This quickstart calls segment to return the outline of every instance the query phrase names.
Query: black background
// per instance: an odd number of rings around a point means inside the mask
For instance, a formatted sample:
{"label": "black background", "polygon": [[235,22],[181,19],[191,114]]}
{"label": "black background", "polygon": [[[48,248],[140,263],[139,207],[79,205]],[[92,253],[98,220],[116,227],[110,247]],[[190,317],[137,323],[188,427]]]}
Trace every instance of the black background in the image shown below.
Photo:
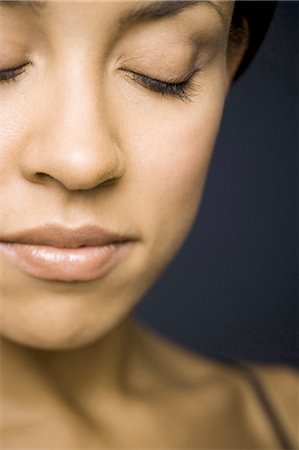
{"label": "black background", "polygon": [[264,362],[296,364],[296,333],[298,325],[296,286],[296,138],[297,121],[296,62],[298,2],[280,2],[266,38],[250,68],[234,87],[227,102],[202,204],[194,228],[183,249],[155,286],[136,308],[136,315],[145,323],[174,341],[203,354],[211,356]]}

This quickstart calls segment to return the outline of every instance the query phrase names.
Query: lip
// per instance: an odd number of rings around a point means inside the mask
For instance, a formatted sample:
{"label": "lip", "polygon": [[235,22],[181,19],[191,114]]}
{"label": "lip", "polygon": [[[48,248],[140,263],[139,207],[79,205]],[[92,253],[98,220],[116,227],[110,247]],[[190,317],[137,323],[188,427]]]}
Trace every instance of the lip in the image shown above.
{"label": "lip", "polygon": [[101,278],[109,272],[126,257],[132,244],[136,239],[131,236],[122,235],[91,225],[82,226],[78,228],[69,228],[54,224],[50,224],[41,227],[25,230],[0,238],[0,250],[23,271],[32,276],[46,280],[67,281],[89,281]]}

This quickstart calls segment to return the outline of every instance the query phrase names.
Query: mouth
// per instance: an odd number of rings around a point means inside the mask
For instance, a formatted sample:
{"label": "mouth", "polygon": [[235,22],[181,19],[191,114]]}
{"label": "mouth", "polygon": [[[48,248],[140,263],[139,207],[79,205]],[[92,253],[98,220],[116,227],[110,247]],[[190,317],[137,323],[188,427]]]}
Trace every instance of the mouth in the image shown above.
{"label": "mouth", "polygon": [[68,228],[53,224],[24,231],[0,238],[0,251],[6,256],[20,269],[28,275],[45,280],[63,281],[67,282],[74,281],[90,281],[102,278],[106,275],[124,259],[136,238],[115,233],[95,226],[89,225],[74,229]]}

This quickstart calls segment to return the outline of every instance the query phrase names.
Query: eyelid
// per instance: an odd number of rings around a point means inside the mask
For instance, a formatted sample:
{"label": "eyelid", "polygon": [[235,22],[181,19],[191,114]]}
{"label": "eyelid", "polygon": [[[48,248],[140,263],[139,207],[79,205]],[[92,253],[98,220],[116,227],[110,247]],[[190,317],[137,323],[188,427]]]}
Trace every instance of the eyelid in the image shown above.
{"label": "eyelid", "polygon": [[132,80],[141,86],[147,89],[160,94],[166,97],[170,97],[177,98],[183,100],[190,100],[192,95],[199,89],[194,85],[193,80],[196,73],[200,72],[200,68],[195,70],[185,78],[181,80],[175,81],[171,80],[171,81],[162,80],[155,78],[149,76],[142,73],[129,70],[125,69],[126,75],[129,80]]}
{"label": "eyelid", "polygon": [[151,80],[163,82],[171,84],[177,84],[182,83],[192,77],[195,73],[199,71],[199,68],[194,69],[194,67],[186,73],[186,71],[183,75],[177,76],[172,76],[168,78],[170,79],[164,79],[163,75],[161,78],[157,75],[158,76],[151,76],[141,70],[134,70],[130,68],[126,63],[119,68],[119,70],[126,72],[126,73],[138,76],[142,76]]}
{"label": "eyelid", "polygon": [[0,69],[0,83],[1,83],[12,81],[16,81],[14,80],[25,72],[27,66],[31,64],[30,62],[27,62],[20,65],[13,67]]}
{"label": "eyelid", "polygon": [[130,74],[132,79],[141,79],[145,81],[159,83],[171,86],[177,85],[182,85],[187,82],[191,79],[193,75],[190,76],[185,79],[176,81],[170,80],[162,80],[157,78],[151,77],[142,73],[138,73],[133,71],[129,71]]}

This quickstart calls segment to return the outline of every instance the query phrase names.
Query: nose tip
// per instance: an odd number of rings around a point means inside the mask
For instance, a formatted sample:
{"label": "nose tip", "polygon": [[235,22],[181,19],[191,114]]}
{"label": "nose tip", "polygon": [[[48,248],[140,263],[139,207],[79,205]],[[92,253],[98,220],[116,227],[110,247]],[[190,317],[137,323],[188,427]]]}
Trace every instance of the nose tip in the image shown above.
{"label": "nose tip", "polygon": [[106,186],[116,181],[124,175],[125,169],[124,162],[115,148],[108,148],[104,149],[84,148],[76,148],[70,155],[65,151],[60,158],[60,164],[48,170],[50,176],[59,181],[69,190],[87,190],[95,188],[98,186]]}
{"label": "nose tip", "polygon": [[64,186],[64,188],[74,191],[94,189],[99,186],[103,187],[114,183],[124,175],[125,171],[125,165],[124,160],[119,150],[109,144],[109,148],[104,149],[91,147],[73,147],[72,149],[58,148],[52,152],[34,151],[24,153],[22,160],[22,169],[23,175],[27,180],[40,183],[46,183],[50,180]]}

